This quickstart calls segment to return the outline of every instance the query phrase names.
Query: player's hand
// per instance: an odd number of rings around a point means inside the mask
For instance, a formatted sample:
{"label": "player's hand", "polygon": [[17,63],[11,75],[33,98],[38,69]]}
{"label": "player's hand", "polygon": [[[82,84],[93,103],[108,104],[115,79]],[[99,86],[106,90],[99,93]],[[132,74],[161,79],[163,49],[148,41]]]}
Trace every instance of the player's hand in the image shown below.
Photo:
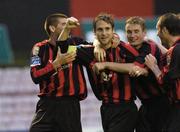
{"label": "player's hand", "polygon": [[56,58],[53,62],[53,65],[55,69],[56,69],[62,65],[65,64],[69,63],[75,60],[76,56],[76,52],[74,52],[66,53],[62,54],[59,47],[58,46],[58,50]]}
{"label": "player's hand", "polygon": [[157,61],[155,57],[151,54],[147,54],[149,55],[146,55],[145,59],[145,63],[147,67],[151,69],[156,65],[157,65]]}
{"label": "player's hand", "polygon": [[118,34],[116,33],[114,33],[112,41],[112,46],[110,47],[115,48],[119,45],[120,41],[120,38]]}
{"label": "player's hand", "polygon": [[142,68],[138,66],[133,66],[132,70],[129,72],[129,75],[132,77],[137,77],[141,75],[147,76],[148,74],[148,70],[144,68]]}
{"label": "player's hand", "polygon": [[95,63],[93,66],[93,70],[96,74],[100,74],[100,70],[101,71],[105,69],[105,62],[98,62],[100,63]]}
{"label": "player's hand", "polygon": [[106,53],[104,49],[99,47],[100,46],[95,46],[94,51],[94,55],[97,61],[101,62],[105,61],[106,55]]}
{"label": "player's hand", "polygon": [[67,17],[67,21],[65,27],[65,28],[70,29],[72,29],[78,27],[80,24],[78,20],[79,19],[77,19],[74,17],[69,17],[68,19]]}

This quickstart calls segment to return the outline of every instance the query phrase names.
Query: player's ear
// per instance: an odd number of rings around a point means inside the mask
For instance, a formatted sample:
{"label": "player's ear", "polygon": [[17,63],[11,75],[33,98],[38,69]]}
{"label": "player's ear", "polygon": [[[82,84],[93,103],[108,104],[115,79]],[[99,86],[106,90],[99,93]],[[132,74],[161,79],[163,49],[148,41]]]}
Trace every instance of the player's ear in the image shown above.
{"label": "player's ear", "polygon": [[53,32],[54,32],[56,28],[54,26],[50,25],[49,28],[50,31]]}
{"label": "player's ear", "polygon": [[167,28],[165,27],[163,27],[162,30],[162,32],[170,34],[169,33],[169,32]]}

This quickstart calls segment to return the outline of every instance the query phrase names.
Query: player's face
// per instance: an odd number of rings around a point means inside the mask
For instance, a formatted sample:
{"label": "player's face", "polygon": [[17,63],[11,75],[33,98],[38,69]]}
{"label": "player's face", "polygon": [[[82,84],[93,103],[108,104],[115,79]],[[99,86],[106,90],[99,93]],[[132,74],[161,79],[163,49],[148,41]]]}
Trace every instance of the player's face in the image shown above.
{"label": "player's face", "polygon": [[163,30],[162,28],[161,30],[160,23],[160,19],[157,23],[156,27],[157,29],[157,36],[160,38],[163,45],[167,45],[168,43],[168,38],[167,40],[166,35],[164,31]]}
{"label": "player's face", "polygon": [[106,21],[101,20],[97,22],[96,25],[96,29],[94,30],[95,34],[95,35],[101,44],[102,47],[105,48],[105,49],[110,47],[112,43],[113,33],[113,29],[111,25],[111,24],[104,22]]}
{"label": "player's face", "polygon": [[61,33],[66,24],[67,20],[67,18],[59,18],[58,17],[57,22],[53,27],[52,25],[51,31],[54,32],[55,32],[55,29],[57,33]]}
{"label": "player's face", "polygon": [[59,18],[58,21],[58,25],[57,25],[59,29],[60,27],[61,32],[65,26],[67,22],[67,18]]}
{"label": "player's face", "polygon": [[144,32],[142,28],[139,24],[126,24],[125,28],[126,34],[127,39],[130,44],[136,48],[137,48],[141,47],[143,40],[144,42],[144,38],[146,34],[145,30]]}

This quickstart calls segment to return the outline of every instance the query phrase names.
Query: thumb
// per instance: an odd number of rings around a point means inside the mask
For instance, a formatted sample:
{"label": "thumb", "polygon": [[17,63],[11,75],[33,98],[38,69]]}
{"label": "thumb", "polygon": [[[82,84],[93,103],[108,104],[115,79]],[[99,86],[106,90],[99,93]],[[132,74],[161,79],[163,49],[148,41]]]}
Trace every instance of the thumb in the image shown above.
{"label": "thumb", "polygon": [[61,55],[61,53],[62,55],[61,50],[59,46],[58,49],[57,55]]}

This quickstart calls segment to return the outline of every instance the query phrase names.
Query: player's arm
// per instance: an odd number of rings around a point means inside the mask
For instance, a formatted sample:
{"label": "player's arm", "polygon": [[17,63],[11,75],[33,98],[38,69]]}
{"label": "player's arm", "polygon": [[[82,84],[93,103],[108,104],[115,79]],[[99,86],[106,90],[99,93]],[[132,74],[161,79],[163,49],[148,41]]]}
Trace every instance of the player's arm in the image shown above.
{"label": "player's arm", "polygon": [[161,77],[162,73],[157,64],[157,61],[155,57],[151,54],[150,54],[146,56],[145,59],[145,63],[148,68],[152,70],[152,71],[156,77],[157,79]]}
{"label": "player's arm", "polygon": [[173,80],[180,79],[180,59],[179,61],[180,55],[180,45],[176,45],[173,50],[173,52],[171,58],[171,63],[169,67],[169,70],[167,74],[169,77],[167,77],[171,80]]}
{"label": "player's arm", "polygon": [[[70,62],[74,60],[76,55],[74,54],[60,54],[59,51],[60,53],[59,49],[55,60],[50,60],[45,63],[44,61],[43,63],[43,56],[45,56],[44,51],[43,51],[39,53],[35,53],[35,55],[32,51],[31,63],[31,67],[30,72],[31,70],[31,75],[33,82],[37,84],[43,81],[48,79],[56,73],[58,68],[61,67],[62,64],[65,64]],[[34,48],[33,46],[33,50],[37,49],[36,45]]]}
{"label": "player's arm", "polygon": [[[45,62],[43,62],[43,49],[39,49],[41,48],[39,46],[35,45],[32,50],[31,58],[31,62],[30,69],[31,75],[33,82],[37,84],[38,83],[39,83],[44,80],[45,80],[50,77],[50,76],[56,72],[53,66],[52,62],[48,61],[45,65]],[[41,50],[41,52],[39,51]]]}
{"label": "player's arm", "polygon": [[108,62],[97,62],[99,63],[95,63],[93,67],[93,71],[94,69],[95,73],[99,74],[102,71],[106,69],[117,72],[130,74],[130,75],[134,76],[147,75],[148,73],[146,69],[144,68],[142,68],[133,64],[134,63],[124,63]]}

